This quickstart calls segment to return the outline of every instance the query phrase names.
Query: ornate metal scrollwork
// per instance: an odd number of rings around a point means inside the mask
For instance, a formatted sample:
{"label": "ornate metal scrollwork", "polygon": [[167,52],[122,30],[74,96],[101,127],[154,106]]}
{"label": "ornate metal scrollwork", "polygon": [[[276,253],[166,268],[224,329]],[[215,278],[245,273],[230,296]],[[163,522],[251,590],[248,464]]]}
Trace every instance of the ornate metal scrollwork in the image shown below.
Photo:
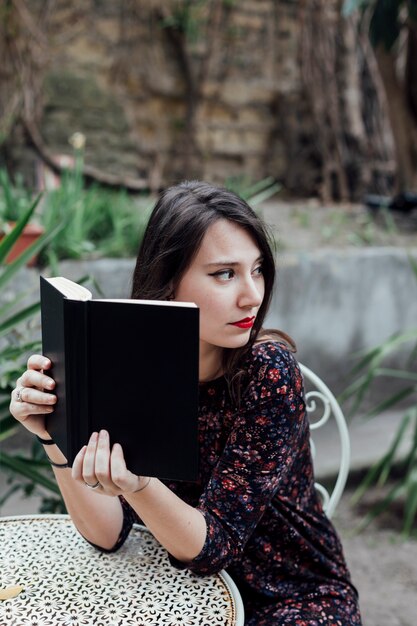
{"label": "ornate metal scrollwork", "polygon": [[[318,391],[314,390],[307,392],[305,397],[306,401],[306,410],[309,416],[310,426],[310,430],[315,430],[323,426],[328,420],[331,414],[331,407],[329,399],[322,393]],[[321,417],[317,420],[312,422],[312,417],[314,413],[318,410],[316,399],[319,399],[321,404],[323,405],[323,413]]]}

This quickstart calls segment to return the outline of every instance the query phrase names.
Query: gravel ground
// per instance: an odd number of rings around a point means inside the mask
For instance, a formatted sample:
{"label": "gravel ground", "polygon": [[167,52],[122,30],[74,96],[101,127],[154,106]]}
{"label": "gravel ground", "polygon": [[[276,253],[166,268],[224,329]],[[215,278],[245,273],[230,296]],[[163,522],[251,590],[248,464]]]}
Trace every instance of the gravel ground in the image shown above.
{"label": "gravel ground", "polygon": [[392,246],[404,248],[410,248],[417,246],[417,208],[406,213],[395,211],[388,212],[372,211],[359,204],[339,204],[324,206],[316,199],[284,200],[279,195],[277,199],[269,200],[262,204],[261,213],[274,232],[281,253],[312,249],[361,247],[374,246]]}
{"label": "gravel ground", "polygon": [[353,532],[371,504],[375,502],[378,492],[370,492],[363,504],[353,507],[350,502],[352,492],[347,489],[336,511],[334,522],[341,537],[353,581],[359,592],[361,608],[364,626],[415,626],[417,622],[417,541],[413,539],[402,540],[400,533],[400,512],[395,508],[387,515],[382,516],[360,533]]}

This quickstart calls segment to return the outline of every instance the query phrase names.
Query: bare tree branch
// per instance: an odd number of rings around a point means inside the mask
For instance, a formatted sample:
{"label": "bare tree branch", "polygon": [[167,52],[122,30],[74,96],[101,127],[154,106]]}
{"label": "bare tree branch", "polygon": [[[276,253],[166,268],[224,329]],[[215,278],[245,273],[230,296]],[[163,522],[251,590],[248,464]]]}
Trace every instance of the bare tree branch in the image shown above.
{"label": "bare tree branch", "polygon": [[[119,188],[124,188],[130,191],[140,191],[149,189],[149,182],[143,179],[138,179],[110,174],[92,166],[84,165],[82,169],[82,175],[88,180],[97,182],[104,186]],[[29,140],[38,155],[46,165],[52,169],[56,174],[61,174],[66,171],[74,168],[60,165],[56,158],[50,151],[45,144],[36,126],[33,121],[27,119],[23,119],[23,123]]]}

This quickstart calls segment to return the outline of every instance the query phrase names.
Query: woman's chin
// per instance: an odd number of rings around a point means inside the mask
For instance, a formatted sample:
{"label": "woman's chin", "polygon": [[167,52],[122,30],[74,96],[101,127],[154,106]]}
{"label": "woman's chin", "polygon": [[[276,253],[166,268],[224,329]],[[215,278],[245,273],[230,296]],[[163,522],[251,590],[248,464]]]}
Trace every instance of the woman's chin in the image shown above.
{"label": "woman's chin", "polygon": [[226,348],[235,349],[243,347],[247,344],[250,338],[250,331],[245,332],[240,335],[232,338],[230,338],[224,342],[224,344],[222,347]]}

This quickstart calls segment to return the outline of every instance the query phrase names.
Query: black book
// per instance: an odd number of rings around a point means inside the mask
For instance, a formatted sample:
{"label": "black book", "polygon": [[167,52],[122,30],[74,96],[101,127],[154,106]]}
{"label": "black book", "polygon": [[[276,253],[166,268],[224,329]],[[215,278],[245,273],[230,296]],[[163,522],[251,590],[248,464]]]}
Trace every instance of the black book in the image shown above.
{"label": "black book", "polygon": [[51,375],[56,382],[55,392],[58,399],[54,412],[47,415],[47,430],[65,455],[70,465],[93,431],[108,430],[111,442],[122,445],[128,469],[136,474],[176,480],[196,480],[198,469],[198,369],[199,347],[199,310],[195,304],[161,301],[94,299],[88,289],[62,277],[40,278],[43,354],[52,361]]}

